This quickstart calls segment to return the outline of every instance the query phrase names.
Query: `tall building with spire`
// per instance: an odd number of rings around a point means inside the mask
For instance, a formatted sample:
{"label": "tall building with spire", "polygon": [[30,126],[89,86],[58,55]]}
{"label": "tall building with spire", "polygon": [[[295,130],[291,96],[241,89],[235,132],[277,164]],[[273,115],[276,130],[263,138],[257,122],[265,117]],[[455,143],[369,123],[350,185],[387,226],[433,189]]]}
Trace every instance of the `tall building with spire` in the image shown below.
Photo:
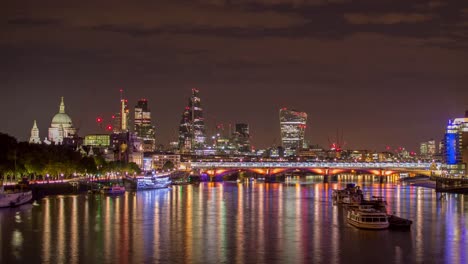
{"label": "tall building with spire", "polygon": [[205,148],[206,140],[205,127],[203,115],[203,111],[200,100],[199,95],[199,89],[192,89],[192,94],[189,100],[188,105],[183,112],[181,122],[179,128],[179,151],[189,153],[196,150],[200,150]]}
{"label": "tall building with spire", "polygon": [[134,109],[134,131],[137,137],[140,141],[144,152],[150,152],[155,151],[156,144],[155,143],[155,127],[151,123],[151,112],[149,108],[147,99],[140,99]]}
{"label": "tall building with spire", "polygon": [[34,120],[33,128],[31,130],[31,135],[29,141],[30,144],[40,144],[41,142],[39,134],[39,130],[37,126],[36,120]]}
{"label": "tall building with spire", "polygon": [[66,114],[65,109],[64,99],[65,98],[61,97],[61,102],[59,108],[59,112],[54,116],[52,120],[51,125],[48,131],[48,140],[55,144],[62,144],[65,138],[73,138],[76,134],[76,130],[73,125],[71,118]]}
{"label": "tall building with spire", "polygon": [[282,146],[285,152],[286,156],[294,155],[298,151],[303,148],[306,128],[307,116],[306,112],[301,112],[293,110],[289,110],[285,108],[281,108],[279,113],[281,133]]}

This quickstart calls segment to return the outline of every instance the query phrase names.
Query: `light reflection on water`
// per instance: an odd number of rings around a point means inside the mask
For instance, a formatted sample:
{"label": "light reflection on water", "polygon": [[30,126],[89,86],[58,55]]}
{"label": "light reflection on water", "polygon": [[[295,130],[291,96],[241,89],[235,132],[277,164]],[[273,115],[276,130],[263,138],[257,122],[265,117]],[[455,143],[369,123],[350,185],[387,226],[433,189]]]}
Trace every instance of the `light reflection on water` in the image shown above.
{"label": "light reflection on water", "polygon": [[343,208],[333,205],[330,198],[332,189],[344,187],[344,183],[323,184],[319,182],[295,179],[286,184],[244,183],[205,183],[187,186],[175,186],[170,190],[160,190],[130,193],[117,197],[90,195],[51,196],[41,200],[38,206],[29,205],[0,211],[0,258],[2,263],[13,263],[26,261],[49,263],[151,263],[155,262],[188,263],[302,263],[306,262],[323,263],[364,262],[401,263],[421,262],[428,263],[466,263],[468,247],[467,240],[467,216],[468,202],[465,195],[448,194],[446,200],[440,200],[435,191],[415,187],[359,181],[367,196],[384,196],[388,203],[388,211],[413,220],[411,232],[359,230],[347,224]]}

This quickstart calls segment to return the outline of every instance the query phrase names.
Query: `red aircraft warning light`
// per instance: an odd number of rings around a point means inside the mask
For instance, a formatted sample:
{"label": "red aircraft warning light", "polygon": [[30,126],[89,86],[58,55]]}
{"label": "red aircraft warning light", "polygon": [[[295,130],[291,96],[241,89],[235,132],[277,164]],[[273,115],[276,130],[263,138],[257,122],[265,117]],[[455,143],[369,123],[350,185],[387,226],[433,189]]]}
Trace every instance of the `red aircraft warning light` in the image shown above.
{"label": "red aircraft warning light", "polygon": [[106,129],[109,131],[112,131],[112,126],[111,125],[107,125]]}
{"label": "red aircraft warning light", "polygon": [[104,120],[100,117],[97,117],[96,120],[97,123],[102,123],[103,121]]}

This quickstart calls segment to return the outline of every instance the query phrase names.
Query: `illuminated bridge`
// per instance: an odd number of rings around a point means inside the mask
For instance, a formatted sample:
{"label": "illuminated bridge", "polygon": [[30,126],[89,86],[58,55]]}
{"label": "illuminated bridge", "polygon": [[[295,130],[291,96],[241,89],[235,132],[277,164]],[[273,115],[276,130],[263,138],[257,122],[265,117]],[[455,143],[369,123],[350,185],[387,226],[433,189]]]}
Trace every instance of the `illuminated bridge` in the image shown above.
{"label": "illuminated bridge", "polygon": [[422,162],[324,162],[319,161],[315,162],[191,162],[186,165],[193,171],[198,171],[202,174],[206,174],[210,176],[216,176],[231,173],[238,171],[246,171],[255,173],[260,175],[273,176],[282,174],[293,171],[300,172],[310,172],[318,175],[331,176],[341,174],[358,172],[371,174],[379,176],[387,176],[402,173],[409,173],[415,175],[423,175],[430,176],[433,171],[440,170],[442,163]]}

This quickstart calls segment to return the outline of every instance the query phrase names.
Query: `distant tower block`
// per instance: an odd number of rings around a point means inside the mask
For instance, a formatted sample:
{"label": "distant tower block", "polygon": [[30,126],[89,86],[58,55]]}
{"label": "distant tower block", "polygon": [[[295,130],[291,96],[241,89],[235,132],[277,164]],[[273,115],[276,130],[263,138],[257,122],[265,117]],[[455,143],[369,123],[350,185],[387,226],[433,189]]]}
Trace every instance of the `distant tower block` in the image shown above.
{"label": "distant tower block", "polygon": [[155,127],[151,123],[151,112],[149,108],[147,99],[140,99],[134,109],[134,130],[137,137],[143,144],[143,152],[150,152],[155,151]]}
{"label": "distant tower block", "polygon": [[285,155],[288,156],[294,155],[297,151],[303,148],[304,142],[307,119],[307,115],[305,112],[301,112],[293,110],[289,110],[285,108],[281,108],[279,113],[280,125],[281,136],[282,146],[285,150]]}
{"label": "distant tower block", "polygon": [[40,144],[41,142],[39,135],[39,130],[37,126],[36,120],[34,120],[33,128],[31,130],[31,136],[29,142],[31,144]]}
{"label": "distant tower block", "polygon": [[192,89],[192,94],[186,107],[182,115],[182,118],[179,127],[179,150],[186,153],[195,151],[196,150],[200,150],[205,148],[206,142],[205,127],[203,115],[203,108],[202,110],[199,94],[199,89]]}

